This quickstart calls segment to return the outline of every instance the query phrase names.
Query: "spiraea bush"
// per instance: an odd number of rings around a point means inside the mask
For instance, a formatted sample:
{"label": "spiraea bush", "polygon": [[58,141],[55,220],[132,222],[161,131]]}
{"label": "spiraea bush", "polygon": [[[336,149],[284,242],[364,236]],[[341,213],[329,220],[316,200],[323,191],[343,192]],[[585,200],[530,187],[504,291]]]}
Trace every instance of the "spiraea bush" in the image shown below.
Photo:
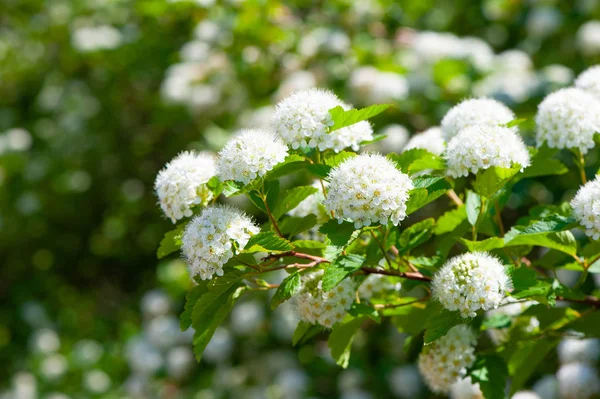
{"label": "spiraea bush", "polygon": [[[176,226],[163,239],[158,250],[159,259],[181,250],[194,281],[181,316],[181,330],[194,330],[193,347],[198,361],[214,334],[241,297],[269,290],[271,309],[288,302],[298,322],[290,346],[326,335],[331,356],[340,367],[349,366],[353,339],[360,328],[387,320],[408,336],[407,348],[419,354],[418,368],[432,391],[458,397],[456,391],[469,390],[488,399],[504,398],[507,392],[518,393],[541,362],[564,338],[597,338],[600,304],[590,275],[600,271],[600,196],[592,156],[598,143],[600,104],[594,99],[598,75],[593,68],[577,79],[577,87],[556,91],[541,102],[535,120],[526,121],[502,103],[485,97],[468,99],[453,106],[443,119],[400,153],[381,154],[362,150],[364,146],[383,139],[369,120],[388,110],[392,104],[374,104],[357,110],[326,89],[313,89],[291,93],[277,104],[268,129],[243,130],[231,137],[213,161],[212,155],[181,153],[158,174],[156,188],[161,209]],[[565,162],[577,168],[572,201],[547,203],[518,211],[520,218],[505,218],[504,212],[516,187],[531,179],[551,178],[570,172]],[[593,365],[564,362],[557,374],[563,397],[590,398],[600,393]],[[253,218],[231,204],[244,195],[261,215]],[[522,139],[520,125],[536,122],[537,141]],[[578,271],[580,278],[571,285],[561,282],[560,270]],[[559,351],[561,359],[572,358],[568,349],[564,342]],[[536,393],[523,391],[514,397],[536,397]],[[284,269],[286,277],[273,282],[273,276]],[[437,213],[426,212],[435,201]]]}

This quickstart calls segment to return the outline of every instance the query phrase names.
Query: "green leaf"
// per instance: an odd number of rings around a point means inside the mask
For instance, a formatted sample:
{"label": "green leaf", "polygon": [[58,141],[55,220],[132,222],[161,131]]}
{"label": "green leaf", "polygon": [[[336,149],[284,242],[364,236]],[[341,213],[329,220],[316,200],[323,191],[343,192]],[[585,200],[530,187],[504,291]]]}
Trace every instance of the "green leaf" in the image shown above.
{"label": "green leaf", "polygon": [[467,248],[470,252],[481,251],[489,251],[495,249],[504,248],[504,239],[497,237],[493,237],[480,241],[473,241],[462,238],[460,240]]}
{"label": "green leaf", "polygon": [[288,217],[283,220],[283,222],[279,223],[279,227],[282,234],[287,235],[290,237],[293,237],[297,235],[314,227],[317,223],[317,216],[313,214],[310,214],[302,218],[294,217]]}
{"label": "green leaf", "polygon": [[273,216],[278,219],[285,214],[291,210],[297,207],[300,203],[311,195],[315,194],[319,191],[317,188],[310,186],[299,186],[288,190],[280,201],[278,201],[277,205],[271,208]]}
{"label": "green leaf", "polygon": [[309,323],[304,321],[300,321],[297,326],[293,334],[292,339],[292,345],[295,346],[301,343],[305,342],[317,334],[322,331],[322,327],[315,325]]}
{"label": "green leaf", "polygon": [[580,318],[568,325],[570,330],[571,329],[579,332],[585,334],[586,338],[600,338],[600,328],[597,327],[600,326],[600,311],[585,314]]}
{"label": "green leaf", "polygon": [[400,154],[391,153],[386,156],[396,164],[396,167],[406,174],[411,174],[425,170],[443,170],[445,167],[445,163],[442,158],[423,149],[414,148],[403,152]]}
{"label": "green leaf", "polygon": [[529,298],[537,300],[546,304],[553,300],[552,295],[552,286],[550,282],[543,280],[537,278],[535,271],[522,265],[521,267],[514,269],[511,278],[514,289],[511,295],[513,298],[520,299]]}
{"label": "green leaf", "polygon": [[528,226],[513,226],[510,231],[506,233],[504,239],[506,247],[520,246],[523,245],[540,246],[555,249],[559,251],[564,252],[570,255],[576,255],[577,251],[577,243],[573,235],[570,231],[551,232],[547,232],[539,228],[539,225],[535,224]]}
{"label": "green leaf", "polygon": [[356,157],[357,155],[356,153],[348,151],[342,151],[338,153],[333,153],[330,155],[324,157],[324,164],[329,166],[333,168],[337,166],[347,160]]}
{"label": "green leaf", "polygon": [[223,183],[219,180],[217,176],[213,176],[206,184],[209,190],[213,193],[214,197],[218,197],[223,191],[224,187]]}
{"label": "green leaf", "polygon": [[525,118],[517,118],[503,125],[502,126],[510,128],[516,126],[520,125],[527,121],[527,119]]}
{"label": "green leaf", "polygon": [[233,307],[235,302],[243,292],[245,287],[241,281],[243,273],[238,271],[234,271],[212,280],[206,285],[207,291],[199,297],[192,311],[192,326],[195,330],[193,341],[194,351],[196,357],[200,362],[204,350],[217,328],[224,320]]}
{"label": "green leaf", "polygon": [[512,323],[511,317],[505,314],[494,314],[490,317],[486,318],[482,325],[483,330],[492,329],[501,329],[508,328]]}
{"label": "green leaf", "polygon": [[348,367],[352,342],[356,333],[365,319],[362,316],[343,323],[339,323],[334,326],[330,334],[328,341],[328,345],[331,351],[331,355],[338,365],[344,368]]}
{"label": "green leaf", "polygon": [[495,166],[489,168],[482,172],[477,173],[474,188],[477,193],[486,198],[490,198],[514,176],[521,170],[521,165],[515,164],[510,168],[503,168]]}
{"label": "green leaf", "polygon": [[381,317],[377,310],[369,306],[362,303],[353,303],[351,307],[348,311],[349,314],[355,317],[366,316],[370,318],[379,324],[381,321]]}
{"label": "green leaf", "polygon": [[186,225],[182,223],[173,230],[166,233],[160,243],[159,247],[157,251],[157,258],[161,259],[174,252],[179,250],[182,244],[181,239]]}
{"label": "green leaf", "polygon": [[274,180],[278,179],[283,176],[296,172],[309,165],[309,163],[306,158],[297,154],[292,154],[287,156],[283,162],[278,164],[270,171],[269,171],[265,177],[265,180]]}
{"label": "green leaf", "polygon": [[[276,180],[272,181],[265,181],[264,186],[265,198],[270,210],[272,210],[278,202],[279,193],[280,187],[279,181]],[[256,190],[251,191],[247,192],[247,196],[258,209],[265,213],[268,213],[262,198]]]}
{"label": "green leaf", "polygon": [[207,285],[211,280],[204,280],[200,281],[198,285],[193,287],[186,295],[186,300],[185,304],[184,309],[180,317],[180,325],[181,331],[187,330],[192,324],[192,313],[195,306],[201,296],[208,292]]}
{"label": "green leaf", "polygon": [[531,159],[531,165],[525,169],[523,173],[520,177],[520,179],[535,177],[554,175],[561,175],[568,172],[568,168],[563,163],[556,159],[551,158],[559,151],[556,149],[552,149],[544,145],[535,152]]}
{"label": "green leaf", "polygon": [[282,303],[289,299],[296,293],[300,290],[301,286],[301,277],[299,272],[295,272],[290,275],[284,279],[277,289],[271,300],[270,306],[272,310],[274,309]]}
{"label": "green leaf", "polygon": [[313,240],[297,240],[292,243],[296,249],[300,250],[307,249],[324,249],[326,248],[326,244],[322,242]]}
{"label": "green leaf", "polygon": [[508,378],[508,369],[506,363],[501,357],[493,355],[486,355],[478,358],[471,368],[469,369],[468,373],[474,383],[479,383],[481,390],[484,395],[485,399],[505,399],[505,390]]}
{"label": "green leaf", "polygon": [[346,127],[373,117],[387,110],[392,104],[376,104],[360,109],[356,109],[344,110],[341,106],[337,106],[329,110],[333,121],[333,125],[328,132],[330,132]]}
{"label": "green leaf", "polygon": [[430,312],[425,302],[416,302],[416,303],[409,305],[385,309],[383,311],[384,316],[392,316],[392,322],[399,332],[405,333],[411,335],[417,335],[424,330],[427,321],[430,314]]}
{"label": "green leaf", "polygon": [[446,212],[441,216],[439,217],[434,231],[434,235],[439,235],[447,233],[452,231],[467,219],[466,207],[462,206],[460,207]]}
{"label": "green leaf", "polygon": [[252,236],[246,245],[244,251],[245,253],[264,252],[283,252],[290,251],[295,247],[287,240],[278,236],[272,230],[267,232],[262,232]]}
{"label": "green leaf", "polygon": [[412,213],[445,194],[447,190],[451,188],[450,184],[442,177],[425,176],[413,180],[415,189],[411,190],[407,204],[407,215]]}
{"label": "green leaf", "polygon": [[450,329],[456,325],[464,323],[465,321],[458,312],[452,312],[445,309],[437,301],[431,301],[428,307],[429,316],[425,325],[424,343],[427,345],[433,342],[439,338],[447,334]]}
{"label": "green leaf", "polygon": [[549,352],[557,345],[558,341],[555,339],[545,338],[547,339],[528,340],[519,342],[515,345],[511,346],[503,355],[508,365],[508,370],[511,377],[511,394],[521,389],[538,366],[544,359]]}
{"label": "green leaf", "polygon": [[470,225],[474,226],[479,216],[481,209],[482,204],[481,199],[479,195],[472,191],[468,190],[466,196],[466,201],[465,203],[467,219]]}
{"label": "green leaf", "polygon": [[398,243],[398,249],[400,254],[403,255],[425,242],[433,235],[433,229],[435,225],[435,220],[432,218],[428,218],[409,227],[401,233]]}
{"label": "green leaf", "polygon": [[340,224],[337,220],[331,219],[319,228],[319,232],[326,235],[329,239],[333,245],[340,246],[344,246],[347,244],[355,230],[356,230],[353,224],[348,222],[344,222]]}
{"label": "green leaf", "polygon": [[322,282],[322,287],[324,291],[329,291],[335,287],[348,276],[361,268],[365,260],[364,256],[353,254],[339,256],[330,264],[326,267]]}

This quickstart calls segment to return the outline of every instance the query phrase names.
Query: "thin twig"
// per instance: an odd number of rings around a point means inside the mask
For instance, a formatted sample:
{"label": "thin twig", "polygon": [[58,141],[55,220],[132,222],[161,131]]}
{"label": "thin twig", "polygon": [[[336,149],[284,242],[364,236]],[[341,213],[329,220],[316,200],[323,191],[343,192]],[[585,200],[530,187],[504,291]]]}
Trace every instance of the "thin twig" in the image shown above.
{"label": "thin twig", "polygon": [[593,296],[592,296],[587,295],[584,299],[573,299],[565,298],[561,296],[557,296],[556,299],[557,300],[571,302],[587,304],[595,307],[600,309],[600,299],[597,298]]}
{"label": "thin twig", "polygon": [[419,272],[400,272],[388,270],[380,269],[369,267],[362,267],[361,269],[364,273],[371,274],[379,274],[398,277],[403,278],[415,280],[429,282],[432,280],[430,277],[426,276]]}
{"label": "thin twig", "polygon": [[463,206],[464,204],[463,202],[452,188],[448,190],[447,189],[446,193],[449,198],[459,207]]}

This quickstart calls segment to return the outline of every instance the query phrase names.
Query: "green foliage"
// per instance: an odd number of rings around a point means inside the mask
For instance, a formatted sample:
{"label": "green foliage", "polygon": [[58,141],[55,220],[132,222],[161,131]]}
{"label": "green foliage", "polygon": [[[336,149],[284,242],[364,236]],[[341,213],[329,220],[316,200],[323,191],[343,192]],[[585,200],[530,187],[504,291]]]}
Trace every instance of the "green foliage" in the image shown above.
{"label": "green foliage", "polygon": [[407,174],[414,174],[414,173],[426,170],[442,170],[446,167],[443,159],[438,156],[431,153],[424,149],[415,148],[405,151],[400,154],[391,153],[386,156],[395,163],[398,169]]}
{"label": "green foliage", "polygon": [[439,235],[451,232],[467,219],[466,206],[461,206],[457,208],[450,210],[446,212],[441,216],[439,218],[435,227],[434,234]]}
{"label": "green foliage", "polygon": [[559,151],[556,149],[552,149],[544,145],[535,151],[531,159],[531,165],[527,168],[526,168],[520,178],[528,178],[555,175],[562,175],[568,172],[567,168],[561,161],[551,158]]}
{"label": "green foliage", "polygon": [[337,106],[329,110],[333,121],[333,125],[328,132],[331,132],[371,118],[383,112],[389,108],[392,104],[376,104],[378,105],[373,105],[360,109],[356,109],[344,110],[341,106]]}
{"label": "green foliage", "polygon": [[320,227],[319,232],[326,235],[333,245],[340,246],[346,246],[356,230],[353,224],[348,222],[344,222],[340,224],[337,220],[333,219],[327,222]]}
{"label": "green foliage", "polygon": [[360,269],[366,258],[363,256],[352,254],[340,256],[327,266],[323,278],[323,291],[329,291],[338,285],[343,280],[351,274]]}
{"label": "green foliage", "polygon": [[157,251],[157,256],[159,259],[163,258],[172,253],[179,250],[183,242],[181,241],[185,226],[185,224],[180,224],[173,230],[167,232],[161,241],[159,247]]}
{"label": "green foliage", "polygon": [[501,188],[514,176],[521,170],[521,165],[516,164],[509,168],[503,168],[495,166],[489,168],[484,171],[477,174],[474,184],[474,188],[477,193],[482,196],[488,198],[492,197]]}
{"label": "green foliage", "polygon": [[295,272],[290,275],[284,279],[277,289],[271,300],[271,309],[274,309],[282,303],[287,300],[291,298],[294,294],[300,290],[301,286],[301,277],[299,272]]}
{"label": "green foliage", "polygon": [[365,319],[362,317],[358,317],[338,324],[331,331],[328,341],[328,345],[331,351],[331,355],[338,365],[344,368],[348,367],[350,356],[350,351],[352,342],[356,333]]}
{"label": "green foliage", "polygon": [[443,195],[451,188],[450,184],[443,177],[435,176],[425,176],[414,179],[414,183],[415,189],[411,190],[409,198],[407,202],[407,215],[411,214]]}
{"label": "green foliage", "polygon": [[442,308],[441,304],[436,301],[431,301],[428,307],[427,307],[429,315],[425,324],[425,329],[424,342],[426,345],[431,343],[447,334],[451,328],[459,324],[463,324],[466,320],[462,318],[458,312],[452,312]]}
{"label": "green foliage", "polygon": [[287,191],[279,202],[273,205],[272,210],[273,216],[278,219],[285,214],[296,207],[304,200],[311,195],[319,191],[317,188],[310,186],[298,186],[300,187],[295,187]]}
{"label": "green foliage", "polygon": [[490,355],[477,358],[475,363],[468,371],[468,375],[470,375],[473,383],[479,383],[481,390],[484,395],[485,399],[505,399],[505,389],[508,378],[508,369],[506,364],[502,358],[498,356]]}
{"label": "green foliage", "polygon": [[408,253],[413,249],[430,239],[433,234],[433,230],[435,226],[435,220],[432,218],[428,218],[411,226],[403,231],[400,236],[398,242],[398,249],[401,255]]}
{"label": "green foliage", "polygon": [[278,236],[273,231],[268,231],[259,233],[251,237],[244,249],[244,253],[265,252],[283,252],[290,251],[295,247],[287,240]]}

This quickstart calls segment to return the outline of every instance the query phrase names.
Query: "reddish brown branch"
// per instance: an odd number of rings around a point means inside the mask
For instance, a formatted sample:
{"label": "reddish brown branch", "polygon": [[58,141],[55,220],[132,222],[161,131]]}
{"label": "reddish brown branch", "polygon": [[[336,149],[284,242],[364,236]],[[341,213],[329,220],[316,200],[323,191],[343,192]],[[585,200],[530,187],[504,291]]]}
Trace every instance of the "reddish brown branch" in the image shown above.
{"label": "reddish brown branch", "polygon": [[364,273],[371,274],[379,274],[398,277],[403,278],[428,282],[432,280],[430,277],[424,275],[419,272],[401,272],[389,270],[380,269],[369,267],[362,267],[361,269]]}
{"label": "reddish brown branch", "polygon": [[571,299],[565,298],[561,296],[557,296],[556,299],[557,300],[570,302],[586,304],[593,306],[600,309],[600,299],[597,298],[593,296],[587,296],[583,299]]}

